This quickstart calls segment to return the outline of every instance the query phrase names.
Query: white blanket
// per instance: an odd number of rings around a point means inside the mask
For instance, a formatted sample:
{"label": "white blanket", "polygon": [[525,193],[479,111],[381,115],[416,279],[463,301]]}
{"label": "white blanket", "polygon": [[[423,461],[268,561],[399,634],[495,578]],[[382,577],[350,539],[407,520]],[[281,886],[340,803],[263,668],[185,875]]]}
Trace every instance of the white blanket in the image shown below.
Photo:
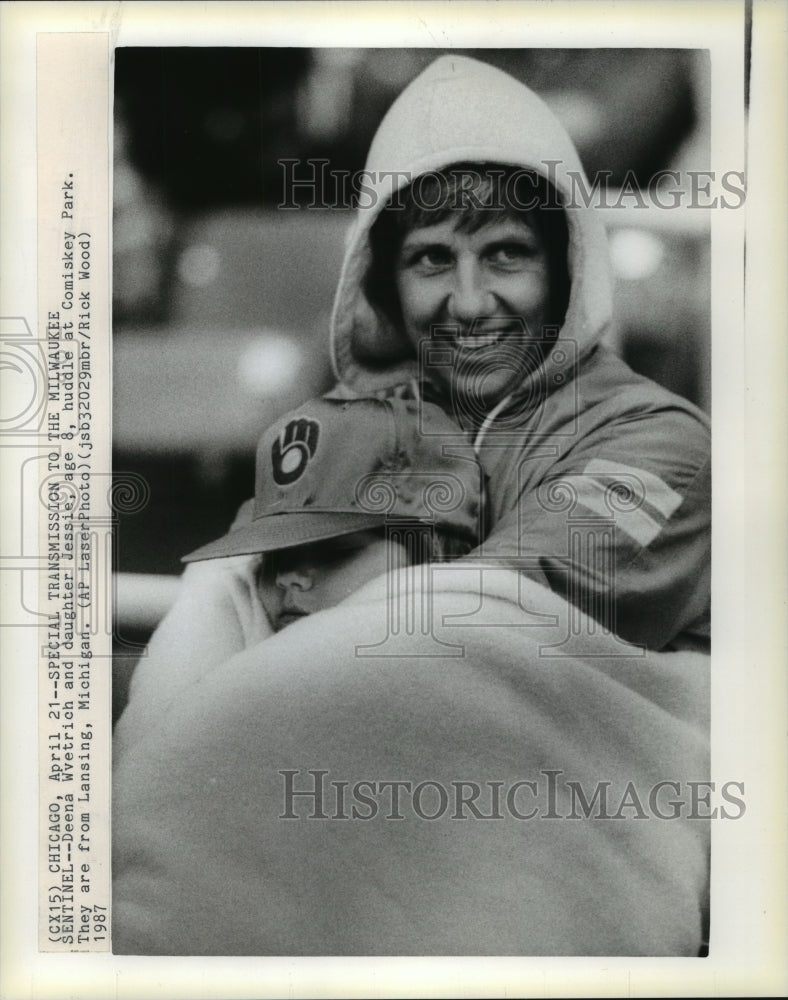
{"label": "white blanket", "polygon": [[228,562],[228,569],[196,567],[187,571],[183,597],[156,636],[118,729],[114,781],[114,950],[122,954],[695,955],[701,942],[708,859],[708,822],[691,816],[689,781],[708,779],[708,657],[686,653],[645,654],[609,635],[550,592],[508,570],[483,570],[458,565],[436,567],[424,586],[410,579],[411,618],[393,614],[389,581],[377,580],[337,608],[314,615],[271,637],[253,599],[249,573]]}

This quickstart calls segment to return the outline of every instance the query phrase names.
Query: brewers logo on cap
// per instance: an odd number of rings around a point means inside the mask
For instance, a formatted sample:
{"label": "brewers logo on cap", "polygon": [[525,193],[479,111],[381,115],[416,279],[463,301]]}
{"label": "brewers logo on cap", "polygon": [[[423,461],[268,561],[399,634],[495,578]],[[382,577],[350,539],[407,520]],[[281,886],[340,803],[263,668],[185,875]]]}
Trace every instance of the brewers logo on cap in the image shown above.
{"label": "brewers logo on cap", "polygon": [[276,484],[280,486],[291,485],[302,476],[310,460],[314,457],[320,434],[320,425],[318,421],[303,416],[289,421],[284,429],[274,441],[271,450],[273,477]]}

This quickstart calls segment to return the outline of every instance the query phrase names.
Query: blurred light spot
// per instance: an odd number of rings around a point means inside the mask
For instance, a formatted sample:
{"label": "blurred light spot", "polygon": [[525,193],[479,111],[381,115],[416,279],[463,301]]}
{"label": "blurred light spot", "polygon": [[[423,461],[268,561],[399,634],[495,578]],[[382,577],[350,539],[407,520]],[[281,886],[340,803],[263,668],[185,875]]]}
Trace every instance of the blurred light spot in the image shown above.
{"label": "blurred light spot", "polygon": [[630,229],[622,229],[610,234],[610,250],[613,267],[617,275],[626,280],[635,281],[650,277],[656,273],[663,259],[665,251],[664,243],[658,236],[642,230]]}
{"label": "blurred light spot", "polygon": [[116,253],[124,252],[141,247],[151,246],[155,241],[155,219],[141,210],[139,213],[122,212],[117,215],[115,222],[114,249]]}
{"label": "blurred light spot", "polygon": [[220,267],[220,255],[214,247],[207,245],[195,245],[188,248],[182,253],[178,262],[178,274],[183,282],[194,287],[205,287],[211,284],[217,278]]}
{"label": "blurred light spot", "polygon": [[328,140],[344,133],[348,128],[348,109],[352,107],[354,92],[356,66],[363,57],[361,51],[350,49],[328,49],[317,49],[314,54],[315,63],[306,82],[300,92],[298,100],[298,115],[302,130],[313,139]]}
{"label": "blurred light spot", "polygon": [[294,340],[282,335],[274,334],[249,345],[239,358],[237,375],[239,383],[248,392],[256,396],[267,396],[279,394],[289,389],[296,380],[303,365],[304,359],[302,350]]}
{"label": "blurred light spot", "polygon": [[572,138],[576,145],[586,147],[595,141],[604,130],[604,117],[603,110],[598,101],[589,95],[578,91],[561,90],[544,93],[545,101]]}
{"label": "blurred light spot", "polygon": [[125,162],[119,162],[114,166],[113,191],[115,205],[122,205],[134,201],[142,196],[140,183],[137,173],[131,165]]}

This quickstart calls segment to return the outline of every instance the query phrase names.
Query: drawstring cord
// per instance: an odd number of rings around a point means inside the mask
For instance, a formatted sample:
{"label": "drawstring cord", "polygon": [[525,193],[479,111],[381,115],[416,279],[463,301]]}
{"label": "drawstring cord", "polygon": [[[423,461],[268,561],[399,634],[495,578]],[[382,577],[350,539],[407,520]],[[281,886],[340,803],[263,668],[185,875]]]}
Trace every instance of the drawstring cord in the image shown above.
{"label": "drawstring cord", "polygon": [[474,440],[473,445],[474,452],[477,457],[485,434],[490,426],[502,410],[507,406],[513,396],[509,394],[502,399],[486,416],[477,433]]}

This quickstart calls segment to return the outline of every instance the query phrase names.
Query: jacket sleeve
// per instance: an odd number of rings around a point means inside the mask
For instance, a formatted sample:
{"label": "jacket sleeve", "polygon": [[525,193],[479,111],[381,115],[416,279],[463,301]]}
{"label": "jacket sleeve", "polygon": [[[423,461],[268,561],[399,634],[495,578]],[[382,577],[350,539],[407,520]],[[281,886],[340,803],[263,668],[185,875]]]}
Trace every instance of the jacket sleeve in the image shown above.
{"label": "jacket sleeve", "polygon": [[608,630],[628,641],[651,649],[708,647],[710,594],[710,453],[708,433],[700,418],[678,407],[647,413],[630,413],[585,435],[539,477],[523,486],[508,510],[503,512],[480,551],[486,558],[518,567],[525,575],[550,587]]}

